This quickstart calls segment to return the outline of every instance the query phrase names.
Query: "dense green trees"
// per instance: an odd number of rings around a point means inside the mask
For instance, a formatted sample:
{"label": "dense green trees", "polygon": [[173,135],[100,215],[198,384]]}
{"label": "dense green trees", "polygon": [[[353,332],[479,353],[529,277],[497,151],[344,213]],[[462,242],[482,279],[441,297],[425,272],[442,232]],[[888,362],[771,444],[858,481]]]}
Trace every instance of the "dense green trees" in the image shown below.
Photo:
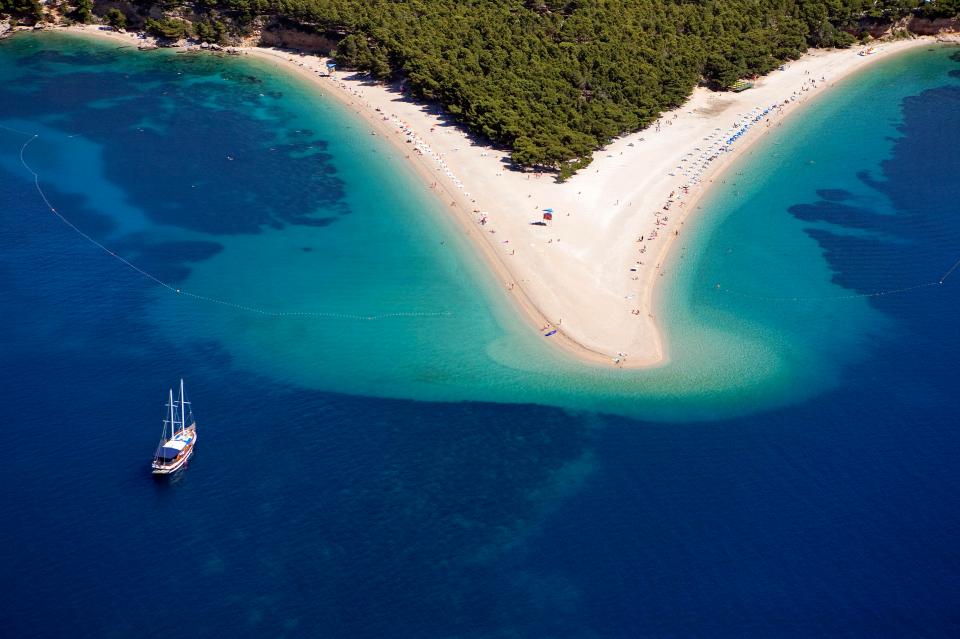
{"label": "dense green trees", "polygon": [[115,29],[125,29],[127,25],[127,19],[124,13],[114,7],[109,10],[105,15],[105,17],[109,25]]}
{"label": "dense green trees", "polygon": [[951,18],[960,15],[960,0],[937,0],[937,2],[928,2],[922,3],[919,13],[920,16],[933,19],[942,18]]}
{"label": "dense green trees", "polygon": [[862,17],[889,20],[955,0],[720,0],[365,0],[257,0],[268,3],[268,11],[293,17],[311,29],[342,37],[335,53],[341,67],[371,71],[376,77],[402,76],[415,97],[441,102],[448,112],[483,136],[512,148],[515,161],[525,165],[545,165],[569,172],[566,162],[583,160],[612,137],[648,124],[663,111],[680,105],[700,80],[721,89],[744,77],[765,73],[813,46],[850,46]]}
{"label": "dense green trees", "polygon": [[75,9],[72,16],[79,22],[84,23],[90,23],[93,18],[93,6],[94,8],[93,0],[76,0],[75,5]]}
{"label": "dense green trees", "polygon": [[196,38],[202,42],[207,42],[217,44],[227,44],[229,41],[229,27],[221,20],[213,20],[207,19],[194,23],[194,34]]}
{"label": "dense green trees", "polygon": [[354,33],[347,36],[340,41],[336,50],[337,63],[347,68],[368,70],[381,80],[390,77],[392,70],[385,49],[374,41],[370,41],[367,37],[361,34]]}
{"label": "dense green trees", "polygon": [[174,18],[167,18],[159,20],[151,18],[147,18],[144,24],[144,28],[146,32],[158,38],[175,41],[191,35],[190,23],[180,19]]}
{"label": "dense green trees", "polygon": [[43,11],[42,6],[38,0],[0,0],[0,16],[5,15],[10,16],[16,19],[22,19],[34,23],[42,19]]}
{"label": "dense green trees", "polygon": [[[126,16],[146,16],[154,9],[190,19],[145,19],[145,28],[154,35],[175,40],[192,31],[206,42],[225,42],[231,34],[248,33],[260,18],[317,33],[339,44],[333,52],[341,68],[368,71],[379,79],[402,78],[413,97],[440,102],[449,113],[480,135],[512,149],[517,163],[553,167],[565,175],[588,162],[592,152],[615,136],[645,126],[665,110],[679,106],[699,82],[723,89],[738,79],[770,71],[784,61],[798,57],[810,46],[848,46],[864,33],[863,21],[890,22],[912,13],[926,17],[946,17],[960,14],[959,0],[209,0],[115,0],[124,4]],[[0,0],[0,7],[27,5],[35,0]]]}

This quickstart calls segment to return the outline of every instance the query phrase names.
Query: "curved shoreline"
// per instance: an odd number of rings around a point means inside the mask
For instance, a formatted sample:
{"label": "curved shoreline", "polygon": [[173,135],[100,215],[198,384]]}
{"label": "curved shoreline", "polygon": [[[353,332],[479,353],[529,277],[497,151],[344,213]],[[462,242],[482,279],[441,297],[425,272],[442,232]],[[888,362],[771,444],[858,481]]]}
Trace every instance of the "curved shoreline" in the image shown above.
{"label": "curved shoreline", "polygon": [[[762,141],[777,135],[783,123],[803,113],[806,108],[817,102],[831,92],[819,90],[800,100],[795,104],[777,113],[776,119],[772,119],[769,126],[745,139],[737,152],[728,154],[713,170],[705,184],[688,203],[688,207],[680,220],[681,225],[703,211],[702,201],[712,192],[711,186],[726,175],[729,170],[739,161],[743,161],[753,154],[756,146]],[[960,45],[960,38],[955,35],[947,39],[930,36],[922,36],[909,40],[896,41],[888,44],[899,44],[899,46],[878,51],[876,60],[889,58],[921,46],[938,45]],[[833,89],[842,84],[855,78],[859,73],[868,69],[872,64],[851,69],[847,72],[834,78],[822,88]],[[652,308],[662,308],[663,301],[662,288],[654,285],[655,278],[651,274],[650,285],[646,288]],[[675,251],[670,251],[679,237],[671,236],[662,248],[662,265],[672,264],[678,257]]]}
{"label": "curved shoreline", "polygon": [[[350,93],[349,88],[337,84],[337,80],[324,76],[315,75],[318,69],[310,69],[298,63],[299,54],[275,48],[245,47],[242,51],[258,59],[272,63],[283,72],[292,73],[306,80],[316,89],[332,89],[329,94],[364,120],[377,135],[383,135],[404,159],[409,160],[413,169],[445,207],[454,211],[454,218],[464,234],[479,253],[481,259],[498,279],[508,282],[517,280],[492,247],[475,228],[469,216],[472,211],[471,203],[445,181],[435,178],[434,169],[426,160],[411,154],[401,132],[387,123],[381,112],[372,109],[366,104],[358,104],[362,97]],[[531,298],[522,283],[517,282],[514,286],[504,287],[504,291],[526,322],[532,326],[559,326],[546,316]],[[606,355],[586,347],[564,331],[560,330],[552,336],[554,344],[584,363],[609,365],[610,360]]]}
{"label": "curved shoreline", "polygon": [[[529,284],[508,266],[505,254],[481,233],[471,214],[480,211],[468,194],[459,193],[448,180],[434,179],[436,169],[426,157],[405,153],[409,148],[400,130],[386,123],[384,104],[364,100],[372,90],[387,95],[390,101],[406,101],[389,87],[377,84],[370,85],[361,80],[335,80],[315,74],[306,61],[296,54],[275,49],[245,49],[257,57],[283,63],[320,86],[334,86],[331,94],[367,121],[374,129],[387,135],[429,186],[432,181],[438,196],[447,198],[456,218],[493,273],[513,286],[505,286],[506,292],[529,323],[538,328],[557,328],[553,343],[581,362],[608,365],[612,363],[622,368],[646,368],[664,365],[669,362],[668,345],[654,312],[661,309],[661,296],[657,295],[657,275],[663,276],[681,226],[693,217],[691,213],[700,209],[700,204],[713,182],[721,177],[730,166],[770,133],[789,115],[799,113],[813,98],[824,94],[823,88],[830,88],[871,64],[849,65],[814,88],[791,85],[787,87],[811,92],[776,110],[757,124],[768,123],[760,133],[753,129],[731,150],[722,154],[705,172],[684,203],[683,213],[665,229],[667,238],[654,253],[655,268],[648,268],[641,291],[643,297],[641,307],[648,319],[645,337],[651,344],[651,353],[645,358],[631,360],[617,352],[613,353],[591,348],[562,327],[562,318],[553,322],[528,289]],[[915,47],[929,45],[933,38],[919,38],[884,44],[873,56],[855,58],[855,62],[872,62]],[[857,55],[853,50],[807,53],[806,59],[849,57]],[[611,146],[649,132],[652,127],[615,141]],[[428,134],[417,131],[413,139],[429,138]],[[696,100],[696,95],[677,111],[685,110]],[[577,176],[570,182],[576,184],[584,178]],[[421,112],[430,105],[416,105]],[[477,145],[489,153],[495,150]],[[360,87],[368,90],[361,94]]]}
{"label": "curved shoreline", "polygon": [[[620,138],[595,154],[595,162],[565,184],[543,183],[532,174],[503,170],[505,152],[479,144],[432,106],[408,100],[396,87],[367,82],[364,77],[328,78],[324,59],[273,48],[242,47],[240,51],[290,72],[361,116],[376,135],[386,136],[441,201],[505,289],[526,322],[543,334],[556,328],[549,341],[583,364],[637,368],[660,367],[669,361],[668,343],[654,312],[662,310],[662,295],[656,293],[658,275],[663,278],[679,233],[716,180],[758,141],[777,129],[782,121],[843,80],[891,54],[937,42],[931,37],[883,43],[873,56],[858,56],[853,50],[814,51],[757,81],[757,87],[742,94],[718,94],[697,88],[687,102],[646,129]],[[755,120],[731,148],[716,153],[703,163],[693,180],[675,174],[708,141],[713,145],[753,117],[758,105],[778,105],[765,117]],[[133,35],[73,25],[59,30],[133,44]],[[550,227],[536,227],[518,212],[532,203],[538,221],[542,204],[558,208]],[[555,228],[575,235],[560,249],[561,238],[542,239]],[[614,190],[626,193],[612,205],[599,203]],[[736,119],[733,127],[718,134],[722,119]],[[636,156],[625,164],[613,166],[624,154]],[[578,210],[592,205],[601,208],[598,214]],[[486,207],[469,193],[482,191]],[[663,232],[665,241],[653,242]]]}
{"label": "curved shoreline", "polygon": [[[423,181],[425,186],[435,194],[441,205],[454,211],[454,216],[463,233],[480,254],[481,259],[500,280],[509,281],[514,278],[509,269],[497,255],[493,248],[471,224],[469,217],[470,204],[444,181],[437,179],[428,163],[411,154],[399,131],[385,122],[378,112],[357,104],[358,97],[349,93],[348,89],[336,85],[334,80],[321,76],[317,76],[297,64],[296,54],[273,48],[246,48],[242,49],[253,57],[275,64],[285,73],[293,72],[308,81],[315,88],[329,88],[333,83],[333,89],[330,94],[364,120],[379,135],[383,135],[403,158],[410,161],[411,166]],[[541,311],[531,299],[521,284],[504,290],[527,322],[535,326],[554,325]],[[559,330],[555,336],[557,345],[573,354],[579,359],[586,362],[607,364],[609,360],[602,354],[591,350]],[[317,79],[324,79],[325,83],[318,83]]]}

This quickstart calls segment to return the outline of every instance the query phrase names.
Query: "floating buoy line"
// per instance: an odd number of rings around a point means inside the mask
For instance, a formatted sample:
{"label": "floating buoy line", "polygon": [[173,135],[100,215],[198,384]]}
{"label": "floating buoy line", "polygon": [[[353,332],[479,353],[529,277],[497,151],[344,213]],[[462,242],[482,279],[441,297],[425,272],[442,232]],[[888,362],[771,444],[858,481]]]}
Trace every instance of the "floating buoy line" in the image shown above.
{"label": "floating buoy line", "polygon": [[[358,314],[318,311],[282,311],[267,309],[191,292],[177,287],[161,279],[118,254],[85,232],[55,208],[41,186],[39,174],[26,162],[25,154],[28,146],[40,136],[0,124],[0,128],[28,138],[19,149],[19,162],[32,177],[35,188],[47,209],[76,234],[131,270],[174,294],[201,301],[272,318],[290,317],[371,321],[395,318],[407,318],[448,317],[452,315],[450,311],[428,312],[396,312],[373,314]],[[746,293],[715,284],[715,290],[747,299],[774,302],[803,302],[836,301],[881,297],[905,293],[921,289],[941,286],[960,266],[960,258],[938,279],[910,286],[864,293],[855,293],[831,296],[765,296]]]}
{"label": "floating buoy line", "polygon": [[23,131],[0,124],[0,128],[28,138],[19,149],[19,161],[24,168],[32,177],[35,188],[47,209],[76,234],[124,266],[172,293],[177,295],[242,311],[273,318],[304,318],[370,321],[398,318],[413,318],[446,317],[453,315],[450,311],[428,312],[396,312],[369,314],[358,314],[317,311],[281,311],[263,308],[191,292],[177,287],[155,276],[112,250],[88,234],[57,210],[42,188],[39,175],[27,162],[25,156],[27,149],[40,135]]}
{"label": "floating buoy line", "polygon": [[744,298],[761,301],[778,302],[804,302],[835,301],[880,297],[901,294],[926,288],[942,286],[960,265],[960,258],[953,265],[936,280],[899,288],[883,290],[865,293],[855,293],[831,296],[764,296],[745,293],[723,287],[719,282],[715,286],[716,290]]}

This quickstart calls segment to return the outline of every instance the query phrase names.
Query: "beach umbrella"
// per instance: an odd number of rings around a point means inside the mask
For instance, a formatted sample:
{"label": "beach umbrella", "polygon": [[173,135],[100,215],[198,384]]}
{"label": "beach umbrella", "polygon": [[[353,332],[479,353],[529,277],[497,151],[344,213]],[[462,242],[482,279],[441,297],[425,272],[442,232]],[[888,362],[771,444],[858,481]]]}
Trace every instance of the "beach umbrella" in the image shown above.
{"label": "beach umbrella", "polygon": [[553,214],[551,210],[547,210],[547,211],[543,213],[543,219],[546,220],[552,220],[553,216]]}

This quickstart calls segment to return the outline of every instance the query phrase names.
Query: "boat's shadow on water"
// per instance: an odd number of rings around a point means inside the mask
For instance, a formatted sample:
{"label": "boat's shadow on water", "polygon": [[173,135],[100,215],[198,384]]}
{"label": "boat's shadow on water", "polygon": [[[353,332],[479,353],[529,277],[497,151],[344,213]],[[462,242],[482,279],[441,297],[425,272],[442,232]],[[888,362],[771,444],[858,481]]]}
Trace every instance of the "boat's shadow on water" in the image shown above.
{"label": "boat's shadow on water", "polygon": [[158,494],[164,494],[185,480],[189,469],[189,464],[172,473],[164,475],[154,474],[149,471],[145,471],[156,488]]}

